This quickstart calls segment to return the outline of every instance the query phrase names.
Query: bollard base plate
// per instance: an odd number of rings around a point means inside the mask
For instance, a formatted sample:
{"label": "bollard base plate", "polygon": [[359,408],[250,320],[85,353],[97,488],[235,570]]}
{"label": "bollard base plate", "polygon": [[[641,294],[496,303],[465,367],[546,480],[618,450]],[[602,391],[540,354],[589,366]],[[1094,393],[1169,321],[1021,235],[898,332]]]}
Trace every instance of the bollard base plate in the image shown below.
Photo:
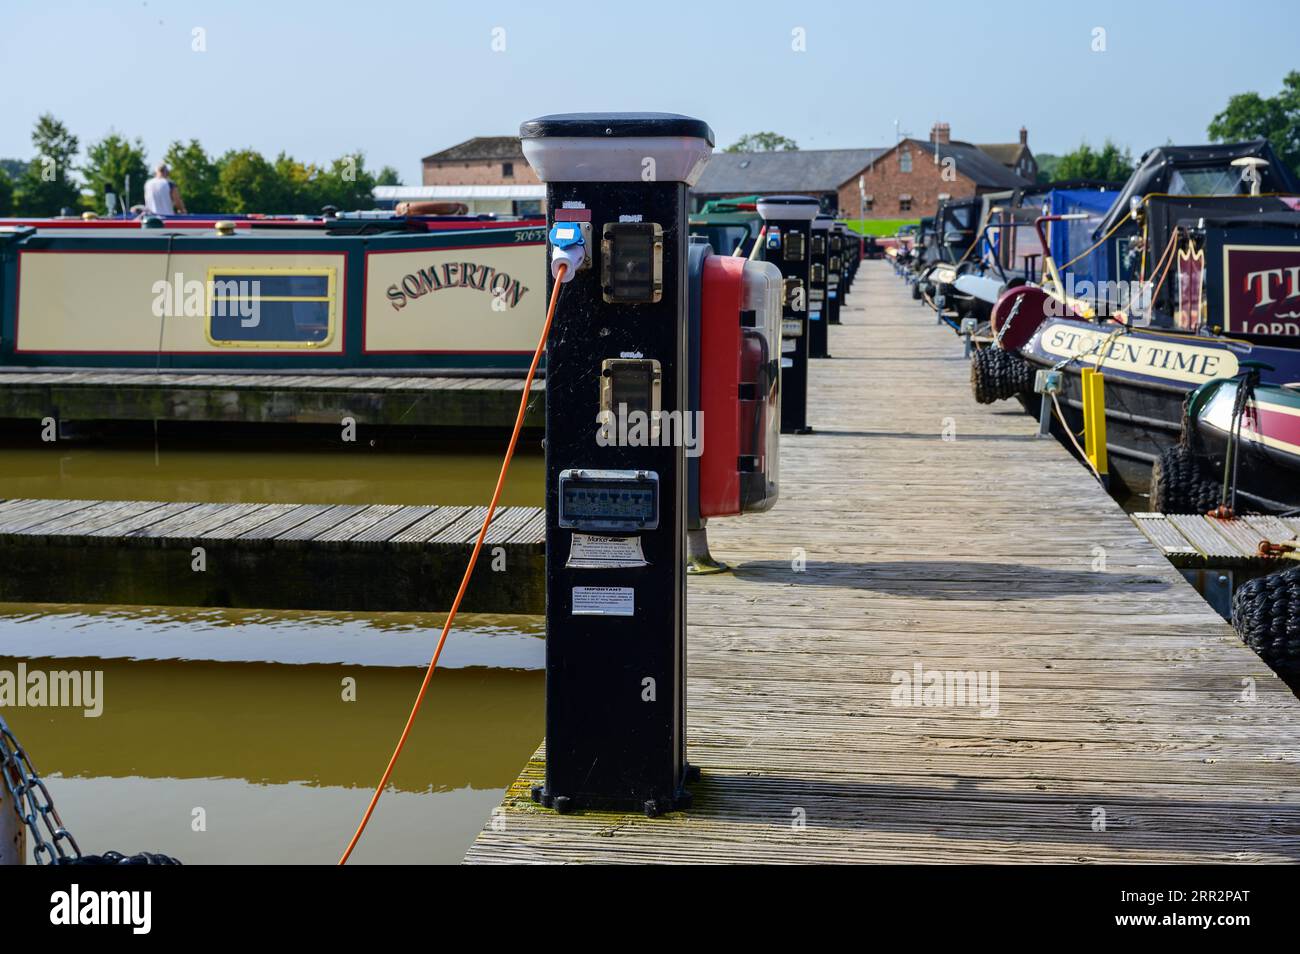
{"label": "bollard base plate", "polygon": [[532,801],[559,814],[567,814],[577,811],[629,811],[642,812],[648,817],[656,817],[672,812],[689,810],[693,803],[693,794],[685,786],[700,779],[700,770],[698,766],[688,764],[683,774],[683,784],[671,795],[661,795],[648,799],[630,796],[625,798],[584,796],[580,797],[548,792],[543,784],[534,784],[529,791]]}

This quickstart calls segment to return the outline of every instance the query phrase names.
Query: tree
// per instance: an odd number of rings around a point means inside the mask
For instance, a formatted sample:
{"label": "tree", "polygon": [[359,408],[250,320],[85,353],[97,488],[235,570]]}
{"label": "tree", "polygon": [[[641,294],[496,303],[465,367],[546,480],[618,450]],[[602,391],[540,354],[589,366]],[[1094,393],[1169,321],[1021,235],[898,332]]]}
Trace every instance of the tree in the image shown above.
{"label": "tree", "polygon": [[164,156],[164,162],[170,167],[170,175],[178,189],[187,209],[192,213],[220,213],[228,210],[219,189],[219,172],[217,166],[196,139],[191,139],[188,144],[177,141],[172,142]]}
{"label": "tree", "polygon": [[[86,147],[86,162],[80,167],[91,193],[88,204],[99,213],[107,213],[104,192],[106,185],[124,202],[142,201],[144,184],[149,177],[144,143],[138,138],[132,143],[111,130],[103,139]],[[129,176],[130,193],[129,197],[123,190]]]}
{"label": "tree", "polygon": [[0,169],[0,216],[8,216],[13,208],[14,187],[10,176],[2,169]]}
{"label": "tree", "polygon": [[377,183],[375,175],[365,169],[363,152],[357,151],[352,154],[335,159],[328,168],[320,171],[315,180],[316,211],[326,205],[331,205],[340,210],[353,210],[373,207],[373,190]]}
{"label": "tree", "polygon": [[28,163],[24,160],[9,158],[0,158],[0,170],[7,174],[11,181],[15,182],[25,174]]}
{"label": "tree", "polygon": [[271,213],[311,214],[319,210],[317,179],[320,171],[315,165],[301,163],[282,151],[272,165],[278,180],[276,206],[260,210]]}
{"label": "tree", "polygon": [[1212,118],[1207,131],[1212,141],[1236,141],[1262,137],[1268,140],[1284,163],[1300,173],[1300,72],[1291,71],[1284,77],[1281,92],[1274,97],[1263,97],[1254,91],[1231,96],[1226,107]]}
{"label": "tree", "polygon": [[1054,171],[1054,181],[1092,180],[1109,181],[1124,181],[1130,176],[1134,168],[1131,152],[1126,148],[1122,151],[1108,137],[1101,150],[1095,151],[1085,142],[1073,151],[1061,157]]}
{"label": "tree", "polygon": [[1037,179],[1038,184],[1047,184],[1059,179],[1056,173],[1062,157],[1051,153],[1036,153],[1034,157],[1038,166]]}
{"label": "tree", "polygon": [[793,151],[799,148],[795,141],[775,132],[763,131],[744,135],[724,151],[731,152],[757,152],[780,151]]}
{"label": "tree", "polygon": [[283,211],[281,204],[282,197],[281,180],[275,167],[259,153],[251,149],[227,151],[218,161],[218,189],[221,201],[226,210],[233,213],[272,212]]}
{"label": "tree", "polygon": [[80,190],[71,177],[73,162],[79,148],[79,139],[51,114],[42,114],[35,124],[31,139],[37,155],[28,165],[18,184],[16,205],[19,212],[29,216],[57,216],[63,208],[74,209],[80,205]]}
{"label": "tree", "polygon": [[401,186],[403,183],[398,172],[395,168],[386,165],[380,169],[375,181],[375,185],[392,186]]}

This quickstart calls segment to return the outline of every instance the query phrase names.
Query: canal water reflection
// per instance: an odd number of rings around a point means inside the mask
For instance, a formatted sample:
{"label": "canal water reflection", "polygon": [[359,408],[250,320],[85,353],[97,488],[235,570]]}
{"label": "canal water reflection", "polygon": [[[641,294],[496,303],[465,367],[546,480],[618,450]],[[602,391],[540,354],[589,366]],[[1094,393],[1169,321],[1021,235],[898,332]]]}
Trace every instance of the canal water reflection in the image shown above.
{"label": "canal water reflection", "polygon": [[[394,614],[291,614],[44,607],[0,606],[0,670],[102,671],[102,715],[86,718],[81,708],[5,707],[3,713],[47,780],[57,805],[86,852],[160,850],[191,863],[328,863],[337,859],[391,750],[422,676],[441,618]],[[358,862],[457,862],[543,735],[543,686],[541,622],[529,617],[466,617],[456,626],[390,790],[354,858]],[[200,813],[207,830],[193,830]]]}
{"label": "canal water reflection", "polygon": [[[437,614],[310,613],[284,611],[0,604],[0,670],[99,670],[103,679],[103,715],[87,719],[80,708],[6,707],[1,710],[45,777],[64,820],[87,852],[151,850],[174,855],[188,863],[333,863],[347,843],[403,725],[444,618]],[[536,616],[459,616],[402,762],[353,859],[357,862],[457,862],[543,736],[543,627]],[[221,502],[480,504],[490,497],[504,440],[433,447],[292,449],[282,447],[37,444],[0,446],[0,498],[23,497]],[[542,501],[541,449],[523,442],[501,502],[538,506]]]}

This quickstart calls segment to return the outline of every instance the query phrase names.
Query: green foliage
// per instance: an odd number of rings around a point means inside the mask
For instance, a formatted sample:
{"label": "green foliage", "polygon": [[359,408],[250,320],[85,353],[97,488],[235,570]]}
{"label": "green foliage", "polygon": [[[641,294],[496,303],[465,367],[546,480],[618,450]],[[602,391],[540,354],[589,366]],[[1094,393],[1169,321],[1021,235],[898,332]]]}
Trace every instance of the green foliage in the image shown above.
{"label": "green foliage", "polygon": [[170,145],[163,159],[170,168],[170,177],[176,185],[189,213],[208,214],[223,212],[225,208],[219,190],[218,168],[197,140],[191,139],[187,145],[176,140]]}
{"label": "green foliage", "polygon": [[[367,169],[361,151],[336,158],[326,165],[305,164],[282,151],[272,162],[254,149],[230,150],[218,158],[211,157],[196,139],[172,142],[163,157],[190,213],[261,213],[316,214],[329,204],[342,211],[372,208],[374,187],[379,183],[401,185],[397,170],[385,166],[378,175]],[[79,147],[78,139],[51,115],[39,118],[32,137],[38,155],[31,161],[0,160],[0,215],[13,210],[25,216],[53,216],[64,207],[79,211],[82,206],[81,184],[71,174],[79,170],[90,193],[89,206],[102,212],[104,184],[111,183],[119,195],[124,178],[130,174],[133,202],[140,203],[144,183],[150,175],[143,142],[112,132],[86,149],[84,164],[78,169],[72,164]]]}
{"label": "green foliage", "polygon": [[795,141],[778,133],[767,131],[763,131],[744,135],[724,151],[731,152],[749,152],[790,151],[797,150],[798,146]]}
{"label": "green foliage", "polygon": [[1206,132],[1213,141],[1237,141],[1262,137],[1268,140],[1286,165],[1300,172],[1300,72],[1291,71],[1284,78],[1281,92],[1272,97],[1263,97],[1254,91],[1233,95],[1224,109],[1213,117]]}
{"label": "green foliage", "polygon": [[[103,139],[88,146],[86,150],[86,162],[79,168],[91,193],[88,201],[89,207],[103,215],[107,212],[104,197],[104,189],[107,184],[119,196],[119,200],[128,199],[130,203],[142,202],[144,185],[150,174],[147,167],[145,147],[141,139],[130,142],[115,132],[110,131]],[[123,195],[123,187],[129,176],[130,196]]]}
{"label": "green foliage", "polygon": [[1049,153],[1036,153],[1035,158],[1038,164],[1037,183],[1042,184],[1047,184],[1058,179],[1056,172],[1063,157]]}
{"label": "green foliage", "polygon": [[218,191],[224,211],[240,213],[254,212],[298,214],[317,214],[328,204],[344,211],[372,207],[375,176],[365,168],[364,156],[358,153],[337,158],[326,167],[303,163],[282,152],[272,164],[252,149],[228,152],[217,161]]}
{"label": "green foliage", "polygon": [[218,192],[222,206],[220,211],[239,213],[284,211],[280,207],[284,195],[280,171],[254,149],[230,150],[218,160]]}
{"label": "green foliage", "polygon": [[846,227],[862,235],[887,236],[893,236],[905,225],[919,223],[919,219],[851,219],[845,221]]}
{"label": "green foliage", "polygon": [[327,204],[341,210],[367,209],[373,206],[373,190],[377,183],[375,175],[365,168],[364,155],[358,151],[334,160],[329,167],[317,172],[312,189],[315,205],[311,211],[318,211]]}
{"label": "green foliage", "polygon": [[63,208],[76,209],[80,206],[80,189],[71,176],[74,168],[73,162],[79,148],[79,139],[70,133],[66,126],[49,114],[43,114],[37,119],[31,138],[37,155],[28,165],[17,185],[16,209],[24,216],[56,216]]}
{"label": "green foliage", "polygon": [[1114,181],[1125,181],[1131,174],[1135,166],[1130,152],[1126,147],[1123,151],[1108,138],[1100,150],[1094,150],[1085,142],[1073,151],[1061,156],[1053,171],[1053,181],[1093,180]]}

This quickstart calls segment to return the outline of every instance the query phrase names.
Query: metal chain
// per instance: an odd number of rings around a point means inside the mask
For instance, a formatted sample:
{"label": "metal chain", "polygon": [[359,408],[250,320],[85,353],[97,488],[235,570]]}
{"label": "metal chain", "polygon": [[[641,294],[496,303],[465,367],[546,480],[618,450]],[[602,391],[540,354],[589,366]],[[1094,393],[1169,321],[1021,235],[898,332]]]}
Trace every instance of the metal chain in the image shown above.
{"label": "metal chain", "polygon": [[1002,339],[1006,332],[1014,321],[1025,299],[1026,295],[1021,295],[1016,298],[1010,312],[1005,319],[995,337],[994,343],[995,347],[1001,347]]}
{"label": "metal chain", "polygon": [[34,856],[37,864],[63,864],[75,862],[83,856],[75,839],[62,822],[44,782],[2,716],[0,716],[0,778],[13,801],[14,809],[29,830],[34,842]]}

